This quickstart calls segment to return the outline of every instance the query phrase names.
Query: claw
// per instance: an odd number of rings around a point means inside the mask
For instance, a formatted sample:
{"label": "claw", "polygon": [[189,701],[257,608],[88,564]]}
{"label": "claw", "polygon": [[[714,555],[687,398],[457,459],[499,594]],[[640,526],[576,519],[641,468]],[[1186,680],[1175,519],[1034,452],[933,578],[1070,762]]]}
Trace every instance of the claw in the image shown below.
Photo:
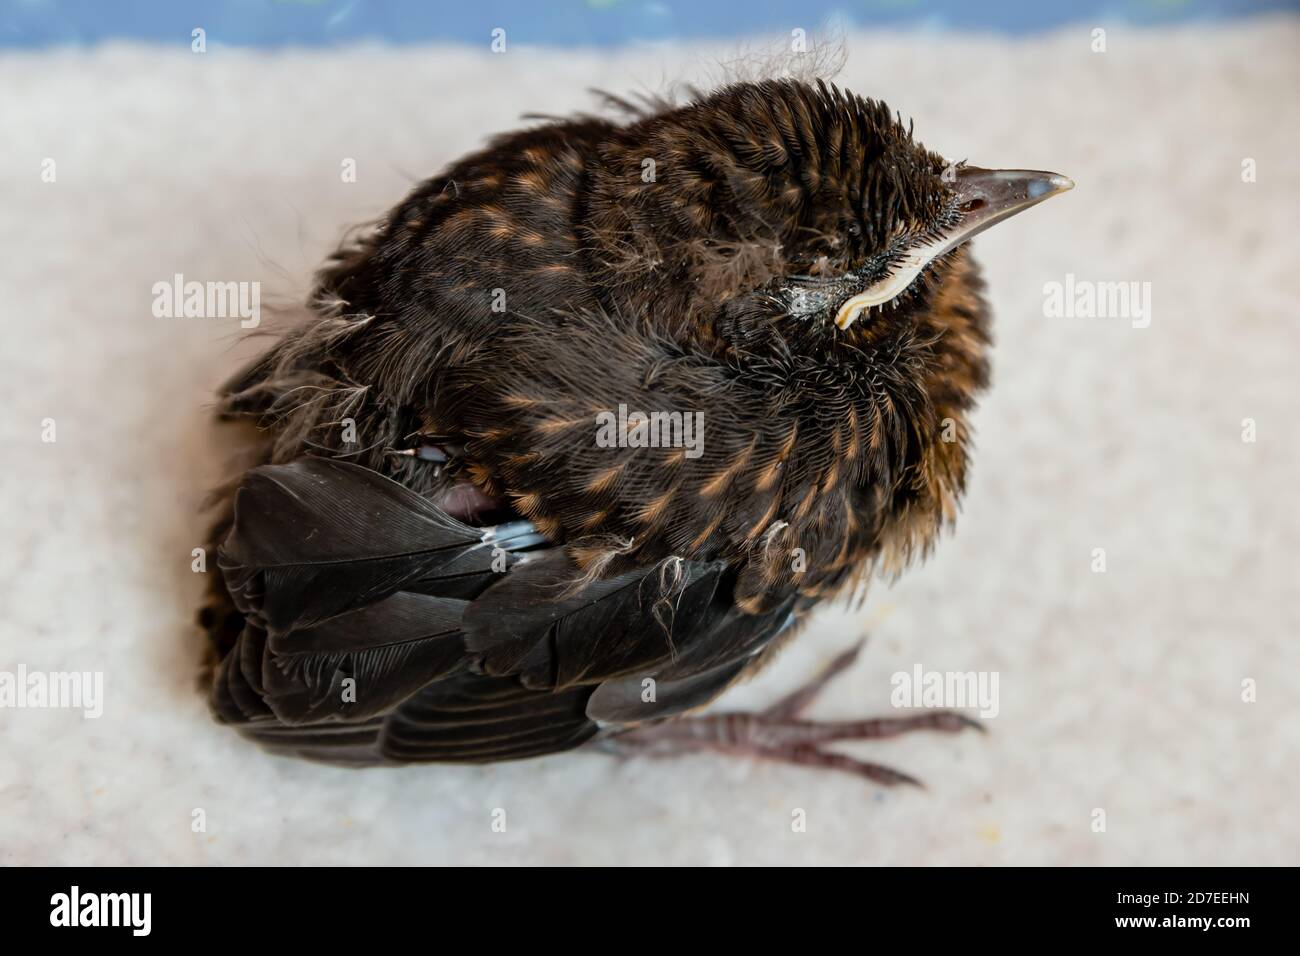
{"label": "claw", "polygon": [[831,680],[850,667],[855,662],[866,642],[865,636],[853,645],[833,658],[812,681],[775,702],[763,711],[764,717],[775,720],[795,718],[809,706]]}
{"label": "claw", "polygon": [[773,756],[791,763],[844,771],[866,778],[885,786],[909,785],[924,790],[926,786],[919,780],[909,775],[882,765],[858,760],[847,755],[831,751],[823,751],[811,746],[799,746]]}
{"label": "claw", "polygon": [[987,727],[979,721],[956,712],[940,712],[936,717],[944,719],[947,723],[946,725],[936,725],[935,729],[953,732],[958,732],[964,729],[971,729],[983,734],[988,734]]}
{"label": "claw", "polygon": [[864,761],[820,746],[834,741],[884,739],[918,731],[959,732],[966,729],[988,732],[980,722],[954,711],[929,711],[879,719],[839,721],[817,721],[798,718],[799,713],[809,706],[829,681],[854,663],[865,641],[861,641],[832,659],[812,681],[757,713],[728,712],[685,717],[618,730],[605,741],[607,750],[661,757],[712,750],[724,753],[847,772],[885,786],[905,785],[926,789],[920,780],[886,766]]}

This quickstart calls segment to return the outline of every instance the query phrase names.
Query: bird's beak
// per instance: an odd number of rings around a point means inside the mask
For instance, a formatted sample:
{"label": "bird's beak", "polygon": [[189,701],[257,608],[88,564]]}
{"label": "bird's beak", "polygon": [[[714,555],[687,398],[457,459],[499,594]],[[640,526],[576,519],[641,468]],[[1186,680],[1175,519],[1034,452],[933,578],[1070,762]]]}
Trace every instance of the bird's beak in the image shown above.
{"label": "bird's beak", "polygon": [[954,189],[960,220],[940,237],[906,252],[891,274],[864,291],[846,300],[839,308],[835,321],[838,328],[847,329],[863,311],[892,299],[906,289],[926,265],[988,228],[1053,196],[1073,188],[1075,184],[1071,179],[1057,173],[1026,170],[1001,170],[964,166],[957,169]]}

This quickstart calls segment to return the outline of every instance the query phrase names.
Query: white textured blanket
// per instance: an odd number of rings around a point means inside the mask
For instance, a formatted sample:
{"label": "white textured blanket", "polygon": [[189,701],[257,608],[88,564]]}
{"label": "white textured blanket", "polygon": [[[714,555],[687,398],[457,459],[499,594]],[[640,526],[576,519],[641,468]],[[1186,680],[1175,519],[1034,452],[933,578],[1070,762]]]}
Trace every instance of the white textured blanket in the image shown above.
{"label": "white textured blanket", "polygon": [[[849,776],[718,758],[626,763],[579,753],[514,765],[347,771],[271,757],[211,721],[194,686],[200,639],[190,624],[204,583],[189,565],[205,529],[197,509],[228,453],[204,409],[213,386],[256,346],[234,319],[155,319],[152,285],[173,279],[260,281],[264,299],[294,300],[345,227],[383,212],[407,187],[527,113],[590,109],[586,88],[655,88],[728,51],[702,47],[595,52],[422,48],[270,53],[130,47],[1,55],[0,254],[3,547],[0,551],[0,670],[102,672],[102,717],[69,709],[0,707],[0,863],[110,863],[1300,863],[1300,704],[1298,444],[1300,129],[1300,25],[1279,19],[1154,32],[1113,27],[1105,54],[1092,53],[1087,25],[1027,41],[902,34],[851,35],[842,83],[913,116],[927,146],[979,164],[1054,169],[1075,177],[1078,189],[976,240],[996,311],[995,385],[976,418],[979,450],[963,517],[929,564],[875,590],[862,611],[828,610],[762,679],[728,694],[723,707],[757,706],[797,683],[863,632],[871,638],[861,662],[827,692],[816,713],[844,717],[889,712],[890,674],[913,669],[998,672],[1001,707],[986,738],[919,735],[855,749],[925,779],[929,791],[881,790]],[[1150,282],[1150,322],[1044,315],[1045,283]],[[1256,182],[1242,182],[1242,160],[1255,160]],[[493,831],[494,809],[506,810],[506,832]]]}

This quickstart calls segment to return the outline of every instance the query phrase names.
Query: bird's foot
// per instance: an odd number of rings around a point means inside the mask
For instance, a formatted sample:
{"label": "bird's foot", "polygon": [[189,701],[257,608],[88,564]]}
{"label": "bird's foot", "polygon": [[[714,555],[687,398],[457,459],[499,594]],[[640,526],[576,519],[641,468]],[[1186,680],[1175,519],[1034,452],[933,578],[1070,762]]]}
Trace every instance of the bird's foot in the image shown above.
{"label": "bird's foot", "polygon": [[815,679],[760,712],[730,712],[684,717],[631,728],[607,739],[605,749],[618,754],[666,757],[709,751],[781,761],[787,763],[845,771],[887,786],[906,784],[922,787],[920,780],[880,764],[860,760],[821,746],[836,741],[878,739],[924,730],[952,733],[969,728],[984,732],[983,725],[954,711],[933,711],[904,717],[846,721],[811,721],[800,717],[828,683],[855,661],[861,649],[861,642],[836,657]]}

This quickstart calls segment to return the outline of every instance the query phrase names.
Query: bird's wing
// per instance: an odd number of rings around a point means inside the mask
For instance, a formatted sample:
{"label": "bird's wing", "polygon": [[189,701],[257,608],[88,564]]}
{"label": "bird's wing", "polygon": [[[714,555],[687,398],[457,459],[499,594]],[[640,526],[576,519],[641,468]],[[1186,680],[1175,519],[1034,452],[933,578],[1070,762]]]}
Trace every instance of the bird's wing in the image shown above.
{"label": "bird's wing", "polygon": [[251,470],[236,491],[233,525],[218,558],[231,598],[246,618],[242,634],[216,670],[210,700],[217,715],[274,749],[339,762],[504,760],[566,750],[591,738],[602,727],[667,717],[709,702],[793,619],[789,601],[762,615],[744,614],[732,603],[733,572],[722,562],[669,561],[586,582],[566,553],[548,544],[526,521],[479,529],[462,523],[405,486],[357,465],[310,457]]}

